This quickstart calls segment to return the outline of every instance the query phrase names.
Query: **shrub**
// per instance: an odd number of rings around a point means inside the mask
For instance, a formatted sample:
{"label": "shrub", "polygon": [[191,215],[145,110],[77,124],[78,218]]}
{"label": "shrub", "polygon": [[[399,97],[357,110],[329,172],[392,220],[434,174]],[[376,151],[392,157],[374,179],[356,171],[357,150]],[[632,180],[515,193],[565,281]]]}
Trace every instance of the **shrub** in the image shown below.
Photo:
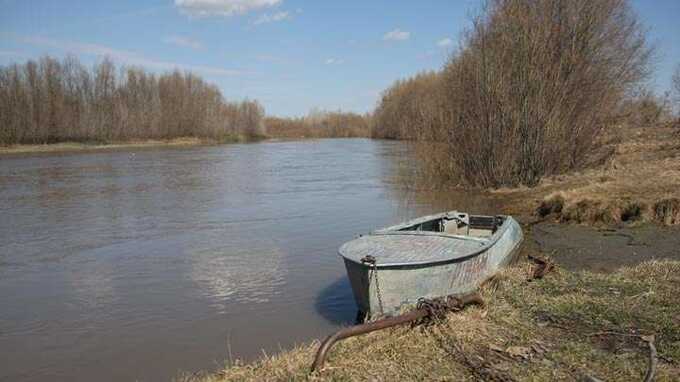
{"label": "shrub", "polygon": [[550,195],[543,200],[536,209],[536,215],[542,218],[550,215],[555,214],[559,215],[562,211],[564,207],[565,203],[565,198],[560,194],[553,194],[555,195]]}
{"label": "shrub", "polygon": [[372,134],[374,138],[389,139],[399,139],[429,141],[439,141],[443,138],[442,134],[450,123],[450,117],[444,103],[443,85],[440,73],[432,72],[425,72],[403,81],[398,81],[384,92],[374,114],[375,126]]}
{"label": "shrub", "polygon": [[658,201],[654,206],[654,216],[657,221],[666,225],[675,225],[680,224],[680,199],[674,198],[669,198]]}
{"label": "shrub", "polygon": [[643,89],[640,93],[624,101],[621,107],[620,116],[630,125],[639,127],[652,126],[667,120],[671,113],[669,109],[670,104],[668,96],[661,97],[656,95],[651,90]]}
{"label": "shrub", "polygon": [[674,73],[672,77],[672,87],[671,92],[673,96],[674,105],[677,118],[677,125],[680,126],[680,63],[676,65]]}
{"label": "shrub", "polygon": [[[525,185],[534,186],[543,176],[561,173],[584,166],[586,157],[604,127],[615,123],[623,102],[646,76],[651,49],[647,47],[644,30],[626,0],[565,1],[559,0],[490,0],[481,15],[475,18],[471,28],[463,34],[460,51],[450,58],[441,72],[420,74],[410,79],[397,82],[384,93],[375,113],[374,137],[417,140],[417,154],[427,173],[437,173],[437,178],[463,180],[472,186],[493,187]],[[660,117],[654,102],[643,106],[646,121]],[[433,150],[444,142],[447,150]]]}
{"label": "shrub", "polygon": [[582,164],[596,137],[613,116],[615,107],[627,92],[645,76],[650,53],[641,26],[625,0],[602,0],[583,2],[570,2],[558,0],[494,0],[489,2],[484,14],[474,20],[472,29],[467,33],[461,53],[450,60],[444,72],[447,105],[456,119],[449,131],[448,140],[452,157],[465,178],[474,185],[497,187],[522,184],[533,186],[544,176],[573,169]]}

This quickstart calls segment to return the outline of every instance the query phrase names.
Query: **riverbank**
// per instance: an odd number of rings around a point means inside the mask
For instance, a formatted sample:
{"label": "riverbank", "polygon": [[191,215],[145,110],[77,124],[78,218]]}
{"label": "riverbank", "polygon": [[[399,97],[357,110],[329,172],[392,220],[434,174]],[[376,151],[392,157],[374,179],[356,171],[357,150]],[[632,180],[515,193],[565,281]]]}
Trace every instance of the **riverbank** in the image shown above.
{"label": "riverbank", "polygon": [[[247,364],[232,359],[220,372],[182,377],[181,381],[208,382],[235,380],[476,380],[575,380],[590,377],[606,380],[641,380],[649,370],[649,343],[654,344],[657,380],[673,380],[680,372],[680,310],[675,295],[680,287],[680,232],[675,201],[680,198],[680,141],[677,128],[665,126],[643,128],[622,128],[603,138],[586,171],[545,179],[535,188],[502,189],[490,192],[490,197],[501,200],[504,212],[518,216],[525,224],[526,242],[518,264],[504,271],[483,293],[488,306],[450,314],[444,322],[430,327],[397,328],[347,340],[334,349],[324,371],[309,376],[309,367],[319,343],[314,342]],[[557,264],[556,270],[540,280],[527,281],[533,265],[527,261],[528,255],[547,257]]]}
{"label": "riverbank", "polygon": [[116,142],[91,142],[87,143],[75,142],[65,142],[46,144],[20,145],[0,146],[0,156],[17,154],[58,153],[118,150],[123,150],[141,148],[166,147],[175,147],[224,144],[231,143],[240,143],[263,140],[266,137],[261,137],[253,139],[249,139],[245,137],[239,136],[222,139],[213,139],[207,138],[185,137],[163,140],[140,140]]}
{"label": "riverbank", "polygon": [[179,380],[195,382],[282,380],[437,380],[580,380],[588,376],[602,380],[642,380],[649,368],[649,343],[653,344],[657,353],[654,357],[656,381],[674,380],[680,372],[680,309],[675,298],[680,284],[680,261],[651,261],[611,273],[573,272],[558,268],[541,279],[528,281],[533,265],[525,261],[506,270],[491,284],[481,291],[487,305],[483,308],[469,308],[462,312],[449,314],[441,323],[413,328],[407,326],[377,332],[343,341],[334,348],[323,371],[310,375],[309,368],[319,342],[313,342],[251,364],[234,361],[216,374],[183,376]]}
{"label": "riverbank", "polygon": [[612,226],[633,225],[652,222],[668,225],[680,225],[680,147],[680,127],[661,124],[657,126],[633,127],[617,127],[604,135],[597,150],[589,155],[589,166],[582,171],[546,178],[533,188],[500,189],[490,192],[495,196],[502,199],[507,206],[506,213],[522,216],[528,220],[537,218],[566,223],[574,223],[595,226]]}

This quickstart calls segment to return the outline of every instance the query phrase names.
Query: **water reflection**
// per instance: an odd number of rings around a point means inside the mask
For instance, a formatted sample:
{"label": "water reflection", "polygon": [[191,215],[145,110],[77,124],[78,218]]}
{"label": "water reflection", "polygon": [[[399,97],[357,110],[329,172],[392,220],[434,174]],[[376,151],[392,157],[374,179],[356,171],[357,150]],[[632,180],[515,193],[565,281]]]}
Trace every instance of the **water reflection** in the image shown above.
{"label": "water reflection", "polygon": [[355,320],[356,308],[342,262],[337,255],[338,246],[357,235],[427,213],[455,208],[481,212],[494,211],[493,201],[479,195],[454,192],[415,192],[400,183],[397,157],[408,156],[400,142],[343,139],[140,151],[78,154],[55,156],[3,158],[0,162],[0,355],[0,380],[25,381],[53,379],[58,380],[168,380],[179,370],[214,369],[214,360],[224,360],[227,333],[234,353],[250,359],[270,351],[319,337]]}
{"label": "water reflection", "polygon": [[429,181],[418,174],[419,170],[416,153],[416,147],[409,143],[389,141],[381,142],[378,154],[385,159],[377,162],[382,181],[390,186],[385,188],[391,198],[397,204],[398,218],[400,222],[419,216],[451,210],[458,210],[470,213],[495,215],[502,212],[503,204],[502,200],[498,197],[482,190],[472,190],[461,187],[445,187]]}
{"label": "water reflection", "polygon": [[258,304],[270,302],[281,293],[281,288],[285,283],[287,271],[282,260],[283,252],[277,248],[267,246],[262,243],[253,242],[250,248],[228,248],[199,251],[192,253],[192,260],[190,277],[199,287],[203,295],[210,299],[214,308],[220,313],[226,313],[236,303],[253,303]]}
{"label": "water reflection", "polygon": [[504,204],[500,198],[483,191],[468,190],[461,188],[452,188],[444,190],[419,190],[406,187],[395,187],[391,189],[394,197],[398,202],[401,210],[408,211],[412,214],[415,213],[412,217],[452,210],[457,210],[475,214],[494,215],[502,213]]}
{"label": "water reflection", "polygon": [[76,298],[86,309],[93,309],[97,307],[103,307],[114,303],[117,297],[114,285],[115,270],[113,265],[102,259],[102,260],[87,264],[83,264],[82,268],[76,271],[70,272],[67,277]]}
{"label": "water reflection", "polygon": [[349,280],[346,276],[337,279],[322,289],[320,293],[316,296],[315,303],[315,309],[323,318],[336,325],[350,325],[354,323],[356,318],[357,308],[353,296]]}

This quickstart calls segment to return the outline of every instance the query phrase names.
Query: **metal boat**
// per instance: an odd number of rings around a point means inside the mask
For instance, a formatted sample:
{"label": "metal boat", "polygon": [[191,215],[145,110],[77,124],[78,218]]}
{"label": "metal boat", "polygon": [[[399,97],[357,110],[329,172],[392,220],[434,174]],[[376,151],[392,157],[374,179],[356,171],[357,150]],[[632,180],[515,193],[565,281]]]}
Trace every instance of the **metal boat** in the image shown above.
{"label": "metal boat", "polygon": [[419,218],[400,224],[375,231],[348,242],[340,247],[339,254],[343,258],[359,312],[358,320],[398,314],[404,306],[417,304],[420,298],[430,299],[459,294],[463,295],[474,291],[485,281],[493,276],[504,266],[510,262],[524,238],[520,225],[510,216],[491,216],[471,215],[463,212],[451,211]]}

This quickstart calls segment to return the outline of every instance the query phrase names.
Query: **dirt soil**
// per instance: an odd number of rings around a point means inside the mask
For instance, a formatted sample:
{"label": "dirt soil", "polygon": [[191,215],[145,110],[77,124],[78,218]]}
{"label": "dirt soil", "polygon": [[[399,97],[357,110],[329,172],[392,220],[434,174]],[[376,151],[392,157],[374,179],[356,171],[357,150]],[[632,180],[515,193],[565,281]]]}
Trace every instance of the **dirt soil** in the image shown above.
{"label": "dirt soil", "polygon": [[680,261],[680,227],[666,227],[654,224],[648,224],[636,227],[608,228],[598,228],[580,225],[566,224],[559,224],[547,222],[532,226],[530,240],[534,240],[541,252],[548,254],[559,264],[566,269],[574,271],[587,270],[602,272],[610,272],[625,266],[632,266],[646,261],[667,259]]}

